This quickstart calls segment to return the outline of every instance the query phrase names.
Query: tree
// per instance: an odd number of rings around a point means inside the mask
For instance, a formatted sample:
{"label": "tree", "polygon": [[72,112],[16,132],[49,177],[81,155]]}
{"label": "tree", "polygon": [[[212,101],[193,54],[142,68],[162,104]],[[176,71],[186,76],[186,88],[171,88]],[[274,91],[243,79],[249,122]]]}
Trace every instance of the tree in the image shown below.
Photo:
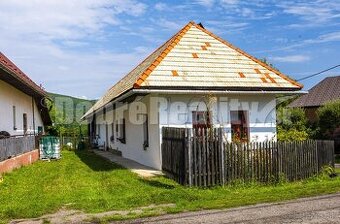
{"label": "tree", "polygon": [[331,138],[333,135],[335,130],[340,127],[340,100],[336,100],[328,103],[318,109],[317,112],[319,119],[319,124],[320,130],[322,137],[327,138]]}

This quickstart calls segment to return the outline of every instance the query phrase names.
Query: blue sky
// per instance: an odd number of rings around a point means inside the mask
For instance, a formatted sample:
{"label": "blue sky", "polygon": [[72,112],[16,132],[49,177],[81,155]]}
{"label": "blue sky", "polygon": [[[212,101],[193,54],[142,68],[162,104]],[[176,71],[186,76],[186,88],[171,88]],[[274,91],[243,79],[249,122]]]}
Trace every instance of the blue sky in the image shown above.
{"label": "blue sky", "polygon": [[[117,81],[160,45],[190,21],[201,22],[209,30],[258,58],[265,58],[282,72],[296,79],[315,73],[340,63],[340,0],[326,1],[322,0],[310,1],[301,0],[295,1],[256,0],[252,1],[228,0],[159,1],[145,0],[48,0],[0,0],[0,50],[12,60],[37,83],[43,85],[47,91],[81,97],[98,98]],[[301,82],[308,89],[327,76],[340,75],[340,68]]]}

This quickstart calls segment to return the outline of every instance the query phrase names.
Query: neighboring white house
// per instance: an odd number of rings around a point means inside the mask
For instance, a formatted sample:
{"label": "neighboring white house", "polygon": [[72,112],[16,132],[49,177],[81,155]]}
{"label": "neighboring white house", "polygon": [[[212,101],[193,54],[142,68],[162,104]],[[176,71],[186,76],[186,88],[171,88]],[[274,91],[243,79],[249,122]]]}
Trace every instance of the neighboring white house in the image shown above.
{"label": "neighboring white house", "polygon": [[300,90],[303,86],[271,67],[211,33],[200,25],[191,22],[182,29],[148,57],[110,89],[83,117],[90,123],[90,133],[92,138],[99,137],[106,147],[121,151],[122,156],[157,169],[161,169],[161,155],[162,127],[166,126],[177,127],[223,127],[225,131],[225,138],[229,141],[264,141],[276,139],[276,115],[275,110],[277,94],[291,93]]}
{"label": "neighboring white house", "polygon": [[0,132],[4,131],[8,133],[12,136],[16,136],[32,134],[37,134],[40,132],[44,131],[44,126],[51,124],[51,120],[47,108],[43,106],[43,100],[47,95],[43,89],[37,85],[3,54],[0,51]]}

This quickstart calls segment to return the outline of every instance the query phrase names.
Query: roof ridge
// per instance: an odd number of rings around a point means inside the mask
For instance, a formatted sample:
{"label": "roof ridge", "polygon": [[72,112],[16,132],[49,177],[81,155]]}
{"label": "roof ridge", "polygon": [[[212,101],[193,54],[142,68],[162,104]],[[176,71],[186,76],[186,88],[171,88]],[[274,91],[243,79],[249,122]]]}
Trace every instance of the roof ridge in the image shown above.
{"label": "roof ridge", "polygon": [[336,75],[332,76],[329,76],[324,78],[323,80],[331,78],[340,78],[339,74],[338,76]]}
{"label": "roof ridge", "polygon": [[[167,55],[179,42],[186,32],[190,29],[192,25],[196,24],[192,21],[189,22],[189,23],[184,26],[181,30],[174,35],[160,47],[155,50],[151,55],[162,47],[168,43],[169,44],[148,67],[137,79],[133,86],[135,88],[139,88],[141,85],[152,72],[160,63]],[[167,42],[171,41],[170,42],[170,43]]]}
{"label": "roof ridge", "polygon": [[252,56],[241,49],[235,46],[229,42],[223,39],[211,32],[194,23],[193,24],[195,27],[209,35],[222,43],[235,50],[245,56],[264,67],[273,72],[282,78],[291,83],[301,88],[304,86],[294,80],[281,73],[281,72],[277,70],[258,59]]}

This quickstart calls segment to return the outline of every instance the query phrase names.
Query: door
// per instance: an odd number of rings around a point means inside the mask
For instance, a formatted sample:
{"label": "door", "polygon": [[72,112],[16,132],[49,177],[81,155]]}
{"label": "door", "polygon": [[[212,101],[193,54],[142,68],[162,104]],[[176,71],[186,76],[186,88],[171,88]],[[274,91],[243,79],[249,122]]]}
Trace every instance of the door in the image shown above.
{"label": "door", "polygon": [[106,136],[105,149],[104,148],[105,151],[108,150],[109,146],[109,133],[108,132],[109,128],[109,124],[106,123],[105,127],[106,125]]}

